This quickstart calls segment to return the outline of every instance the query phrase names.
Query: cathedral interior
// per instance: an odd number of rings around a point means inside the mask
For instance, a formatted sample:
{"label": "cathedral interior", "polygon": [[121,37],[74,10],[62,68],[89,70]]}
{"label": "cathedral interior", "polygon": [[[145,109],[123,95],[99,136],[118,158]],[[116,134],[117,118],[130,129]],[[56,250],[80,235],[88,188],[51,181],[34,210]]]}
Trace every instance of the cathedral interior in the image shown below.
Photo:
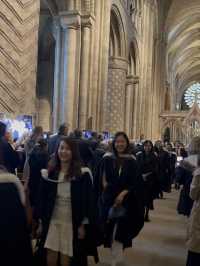
{"label": "cathedral interior", "polygon": [[200,101],[199,35],[199,20],[200,4],[198,0],[63,0],[4,0],[0,2],[1,12],[0,53],[0,113],[9,117],[31,116],[34,125],[43,125],[45,131],[55,132],[59,124],[63,122],[69,123],[71,129],[106,131],[113,133],[119,130],[125,130],[131,139],[139,139],[141,135],[153,140],[161,139],[168,132],[172,141],[179,140],[187,144],[192,136],[199,134],[200,122],[198,105]]}
{"label": "cathedral interior", "polygon": [[[130,140],[138,142],[145,139],[151,139],[153,143],[158,140],[168,141],[172,143],[180,142],[187,147],[193,137],[200,136],[200,0],[0,0],[0,120],[11,121],[20,132],[21,120],[30,123],[30,128],[42,125],[44,132],[56,133],[61,124],[66,123],[70,131],[77,129],[83,131],[104,132],[112,135],[119,131],[125,131]],[[165,200],[155,202],[155,211],[151,215],[152,222],[146,224],[142,232],[134,242],[133,249],[126,250],[126,265],[133,266],[185,266],[187,251],[185,244],[187,218],[176,215],[178,193],[175,189],[171,194],[165,194]],[[104,249],[100,249],[101,265],[108,265],[109,256]],[[186,264],[190,266],[200,266],[199,260],[196,264]],[[88,265],[94,265],[92,261]]]}

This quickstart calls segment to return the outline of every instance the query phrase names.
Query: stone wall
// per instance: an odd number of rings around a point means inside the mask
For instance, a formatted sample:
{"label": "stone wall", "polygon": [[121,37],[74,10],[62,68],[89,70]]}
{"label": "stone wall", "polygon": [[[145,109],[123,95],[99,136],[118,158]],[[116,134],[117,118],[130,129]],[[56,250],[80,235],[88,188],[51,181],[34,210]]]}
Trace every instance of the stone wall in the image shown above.
{"label": "stone wall", "polygon": [[0,26],[1,24],[0,33],[0,111],[14,115],[21,114],[35,115],[36,109],[35,110],[36,96],[36,75],[38,31],[39,15],[39,0],[0,0]]}

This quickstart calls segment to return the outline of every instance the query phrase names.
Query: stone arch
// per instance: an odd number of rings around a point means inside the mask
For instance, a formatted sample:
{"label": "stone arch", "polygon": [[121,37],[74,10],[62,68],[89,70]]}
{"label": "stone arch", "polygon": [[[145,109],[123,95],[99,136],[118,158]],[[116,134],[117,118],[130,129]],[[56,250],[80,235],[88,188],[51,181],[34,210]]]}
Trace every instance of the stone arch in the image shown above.
{"label": "stone arch", "polygon": [[110,16],[110,34],[109,53],[108,76],[108,85],[106,94],[107,94],[107,103],[106,111],[107,109],[106,120],[106,129],[113,133],[119,130],[124,130],[124,116],[125,94],[126,78],[128,69],[127,42],[127,38],[126,34],[127,30],[127,26],[126,21],[122,13],[124,11],[121,7],[116,1],[111,7]]}
{"label": "stone arch", "polygon": [[111,8],[110,27],[110,49],[110,56],[126,57],[126,41],[125,26],[123,21],[118,7],[114,4]]}
{"label": "stone arch", "polygon": [[128,69],[126,81],[125,100],[125,114],[124,118],[125,124],[125,130],[128,136],[132,138],[134,137],[134,133],[136,118],[136,111],[135,113],[136,107],[136,98],[138,89],[139,77],[138,79],[139,67],[139,60],[138,58],[139,56],[137,48],[135,47],[136,43],[135,39],[130,43],[129,48],[128,65]]}

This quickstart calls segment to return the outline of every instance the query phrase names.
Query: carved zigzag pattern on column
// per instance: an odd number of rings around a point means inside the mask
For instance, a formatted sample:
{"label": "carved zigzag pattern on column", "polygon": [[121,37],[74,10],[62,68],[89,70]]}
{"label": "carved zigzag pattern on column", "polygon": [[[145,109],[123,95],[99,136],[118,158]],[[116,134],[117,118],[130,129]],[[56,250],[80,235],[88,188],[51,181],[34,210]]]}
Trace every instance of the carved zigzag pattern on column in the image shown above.
{"label": "carved zigzag pattern on column", "polygon": [[23,109],[24,102],[29,100],[33,100],[31,96],[34,95],[35,90],[35,86],[34,82],[37,59],[37,39],[39,19],[39,0],[0,0],[0,26],[1,24],[0,33],[0,110],[11,113],[16,113],[22,111]]}

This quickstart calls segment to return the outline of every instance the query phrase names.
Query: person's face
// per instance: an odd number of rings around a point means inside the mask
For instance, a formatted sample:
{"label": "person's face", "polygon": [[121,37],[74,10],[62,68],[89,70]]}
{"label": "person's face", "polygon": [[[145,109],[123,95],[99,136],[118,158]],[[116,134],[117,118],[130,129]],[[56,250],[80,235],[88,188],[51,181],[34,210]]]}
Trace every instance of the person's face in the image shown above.
{"label": "person's face", "polygon": [[156,142],[155,146],[159,149],[163,148],[162,147],[162,143],[163,142],[160,141]]}
{"label": "person's face", "polygon": [[62,163],[66,163],[71,161],[72,157],[72,152],[68,144],[63,141],[61,141],[61,142],[58,149],[58,156],[61,162]]}
{"label": "person's face", "polygon": [[5,139],[8,141],[12,141],[12,136],[10,132],[6,132],[5,135]]}
{"label": "person's face", "polygon": [[144,146],[144,151],[147,153],[151,152],[152,148],[152,145],[150,143],[146,143]]}
{"label": "person's face", "polygon": [[125,151],[127,147],[127,143],[126,139],[122,136],[118,136],[115,143],[115,149],[117,150],[118,154],[123,154]]}
{"label": "person's face", "polygon": [[66,126],[64,130],[64,136],[67,136],[68,134],[68,127]]}
{"label": "person's face", "polygon": [[172,151],[172,146],[171,145],[167,145],[167,149],[168,151]]}

